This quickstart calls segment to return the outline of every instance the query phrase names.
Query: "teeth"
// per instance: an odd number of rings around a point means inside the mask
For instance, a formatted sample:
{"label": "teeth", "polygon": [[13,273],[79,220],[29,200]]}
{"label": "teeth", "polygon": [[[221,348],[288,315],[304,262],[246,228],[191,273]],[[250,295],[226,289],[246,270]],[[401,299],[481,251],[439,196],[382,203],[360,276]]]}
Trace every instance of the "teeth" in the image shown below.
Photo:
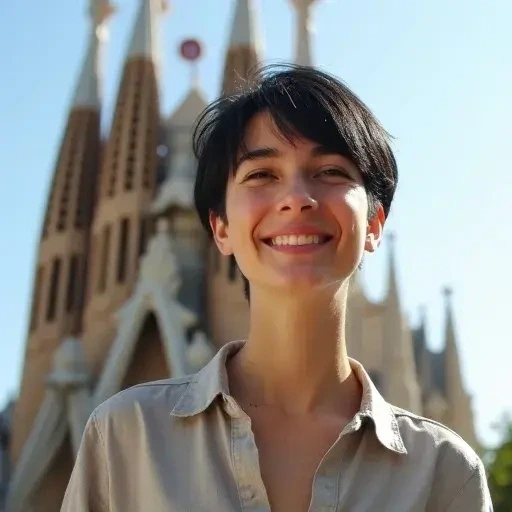
{"label": "teeth", "polygon": [[320,237],[317,235],[281,235],[272,239],[271,242],[272,245],[299,245],[320,244]]}

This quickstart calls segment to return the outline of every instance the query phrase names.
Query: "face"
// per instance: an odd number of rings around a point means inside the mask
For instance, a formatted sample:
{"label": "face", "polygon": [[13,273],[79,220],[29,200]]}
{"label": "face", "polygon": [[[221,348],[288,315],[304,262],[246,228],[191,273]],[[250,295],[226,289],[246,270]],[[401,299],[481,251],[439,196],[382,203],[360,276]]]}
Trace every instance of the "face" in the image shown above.
{"label": "face", "polygon": [[339,154],[333,153],[309,140],[296,139],[292,145],[279,135],[270,116],[264,112],[256,115],[247,126],[244,140],[247,152],[239,154],[239,163],[234,176],[228,182],[226,194],[226,222],[212,214],[210,222],[218,248],[225,255],[234,255],[241,270],[251,284],[251,297],[256,287],[276,288],[294,293],[310,292],[316,289],[329,289],[335,292],[351,276],[361,261],[364,250],[373,251],[379,244],[385,219],[381,206],[372,219],[368,219],[368,202],[361,174],[354,163]]}

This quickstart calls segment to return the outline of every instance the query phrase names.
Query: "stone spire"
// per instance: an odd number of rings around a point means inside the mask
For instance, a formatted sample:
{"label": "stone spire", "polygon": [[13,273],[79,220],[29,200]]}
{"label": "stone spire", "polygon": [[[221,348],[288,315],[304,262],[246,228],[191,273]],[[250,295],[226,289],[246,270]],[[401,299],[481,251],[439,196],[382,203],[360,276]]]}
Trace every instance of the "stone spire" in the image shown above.
{"label": "stone spire", "polygon": [[107,0],[90,0],[89,15],[91,19],[91,29],[89,46],[85,58],[81,73],[77,85],[73,102],[73,107],[78,108],[100,108],[102,91],[101,90],[102,75],[101,62],[103,46],[108,36],[106,22],[115,10],[114,6]]}
{"label": "stone spire", "polygon": [[476,447],[477,443],[471,406],[471,400],[464,388],[462,377],[462,370],[456,341],[456,337],[453,314],[452,299],[453,291],[449,288],[445,286],[443,293],[445,300],[445,318],[444,341],[445,345],[444,354],[445,387],[446,399],[448,405],[446,423],[466,440],[471,446]]}
{"label": "stone spire", "polygon": [[158,62],[160,58],[160,48],[159,41],[158,20],[159,16],[168,11],[168,2],[165,0],[140,0],[140,5],[133,31],[129,51],[129,57],[134,58],[147,58]]}
{"label": "stone spire", "polygon": [[388,287],[387,296],[383,304],[384,309],[383,316],[383,328],[384,372],[386,379],[384,390],[387,398],[391,403],[416,413],[421,413],[421,396],[416,371],[413,348],[412,334],[406,323],[400,304],[396,271],[394,248],[394,236],[388,238],[390,243],[389,256]]}
{"label": "stone spire", "polygon": [[255,0],[235,0],[236,4],[226,58],[225,65],[222,88],[222,94],[230,94],[234,92],[239,88],[244,86],[244,80],[248,78],[250,74],[257,69],[261,47],[258,27],[257,22],[257,14],[255,4]]}
{"label": "stone spire", "polygon": [[101,83],[100,55],[106,31],[105,22],[114,10],[109,0],[91,0],[89,13],[92,21],[91,39],[79,78],[56,160],[40,241],[34,283],[30,321],[19,397],[15,409],[11,458],[16,463],[32,428],[44,396],[46,375],[51,371],[54,354],[64,338],[77,335],[81,331],[85,298],[85,280],[87,273],[90,233],[97,179],[100,163],[100,123]]}
{"label": "stone spire", "polygon": [[296,11],[296,25],[295,48],[295,60],[296,64],[307,66],[312,66],[311,47],[311,6],[317,0],[292,0],[292,3]]}
{"label": "stone spire", "polygon": [[447,394],[453,394],[457,395],[463,391],[461,376],[460,360],[456,343],[452,306],[452,299],[453,291],[448,287],[444,287],[443,292],[445,303],[445,324],[444,333],[445,355],[445,370],[446,388]]}
{"label": "stone spire", "polygon": [[[98,372],[109,348],[115,328],[113,317],[115,312],[131,295],[137,278],[139,258],[144,251],[148,236],[149,224],[147,213],[156,190],[157,170],[161,163],[157,148],[161,141],[162,126],[161,122],[158,71],[159,54],[156,33],[160,15],[165,11],[166,3],[161,0],[139,0],[140,6],[136,16],[120,83],[110,134],[104,150],[100,183],[95,206],[87,287],[89,294],[84,317],[84,351],[94,373]],[[111,328],[111,334],[105,334]]]}

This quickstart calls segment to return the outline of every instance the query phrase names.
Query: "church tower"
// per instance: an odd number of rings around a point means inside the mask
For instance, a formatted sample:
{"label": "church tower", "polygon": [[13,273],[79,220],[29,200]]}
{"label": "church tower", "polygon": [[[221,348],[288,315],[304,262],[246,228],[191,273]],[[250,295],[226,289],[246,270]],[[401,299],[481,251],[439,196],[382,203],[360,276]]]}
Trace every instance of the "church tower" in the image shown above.
{"label": "church tower", "polygon": [[[248,331],[249,312],[247,302],[244,297],[242,277],[233,257],[226,257],[221,255],[216,246],[212,243],[209,249],[207,267],[206,301],[207,305],[207,325],[210,338],[216,346],[235,339],[245,339]],[[236,0],[235,10],[224,70],[222,94],[230,94],[245,86],[244,79],[248,78],[257,68],[259,61],[260,40],[257,25],[255,0]]]}
{"label": "church tower", "polygon": [[109,139],[106,145],[92,230],[92,241],[87,290],[87,302],[84,321],[84,353],[94,375],[99,372],[115,333],[114,315],[123,303],[130,297],[137,277],[139,256],[143,253],[148,233],[147,211],[155,192],[159,160],[157,149],[161,134],[159,99],[159,61],[157,29],[158,19],[167,6],[163,0],[139,0],[140,4],[133,31],[122,75]]}
{"label": "church tower", "polygon": [[387,296],[383,304],[384,308],[382,319],[383,323],[383,366],[385,378],[383,391],[387,400],[393,404],[416,413],[421,413],[421,395],[415,369],[412,335],[403,315],[399,297],[394,250],[394,237],[390,237],[390,246],[388,280],[388,289]]}
{"label": "church tower", "polygon": [[101,56],[106,34],[106,21],[114,9],[108,0],[90,0],[91,31],[89,44],[68,116],[53,175],[39,246],[32,300],[31,315],[20,392],[14,415],[11,457],[15,465],[31,430],[45,391],[45,380],[52,367],[55,350],[65,337],[77,334],[81,327],[90,228],[99,166],[100,146],[101,72]]}
{"label": "church tower", "polygon": [[445,301],[445,326],[444,341],[445,345],[444,352],[444,381],[447,404],[448,404],[445,420],[447,425],[454,430],[460,435],[472,446],[477,447],[477,443],[471,406],[471,399],[465,389],[463,383],[460,360],[456,343],[456,339],[451,299],[452,295],[451,289],[445,287],[444,291]]}

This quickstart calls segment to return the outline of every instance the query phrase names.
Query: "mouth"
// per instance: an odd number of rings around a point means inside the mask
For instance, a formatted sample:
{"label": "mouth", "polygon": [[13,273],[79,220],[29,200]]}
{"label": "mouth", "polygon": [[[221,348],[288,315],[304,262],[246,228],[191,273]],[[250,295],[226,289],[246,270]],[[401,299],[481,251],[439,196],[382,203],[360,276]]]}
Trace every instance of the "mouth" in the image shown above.
{"label": "mouth", "polygon": [[313,235],[305,235],[303,234],[299,235],[292,234],[290,235],[279,235],[275,237],[263,239],[263,242],[271,247],[278,248],[291,248],[311,246],[321,246],[329,242],[333,237],[330,235],[317,234]]}

